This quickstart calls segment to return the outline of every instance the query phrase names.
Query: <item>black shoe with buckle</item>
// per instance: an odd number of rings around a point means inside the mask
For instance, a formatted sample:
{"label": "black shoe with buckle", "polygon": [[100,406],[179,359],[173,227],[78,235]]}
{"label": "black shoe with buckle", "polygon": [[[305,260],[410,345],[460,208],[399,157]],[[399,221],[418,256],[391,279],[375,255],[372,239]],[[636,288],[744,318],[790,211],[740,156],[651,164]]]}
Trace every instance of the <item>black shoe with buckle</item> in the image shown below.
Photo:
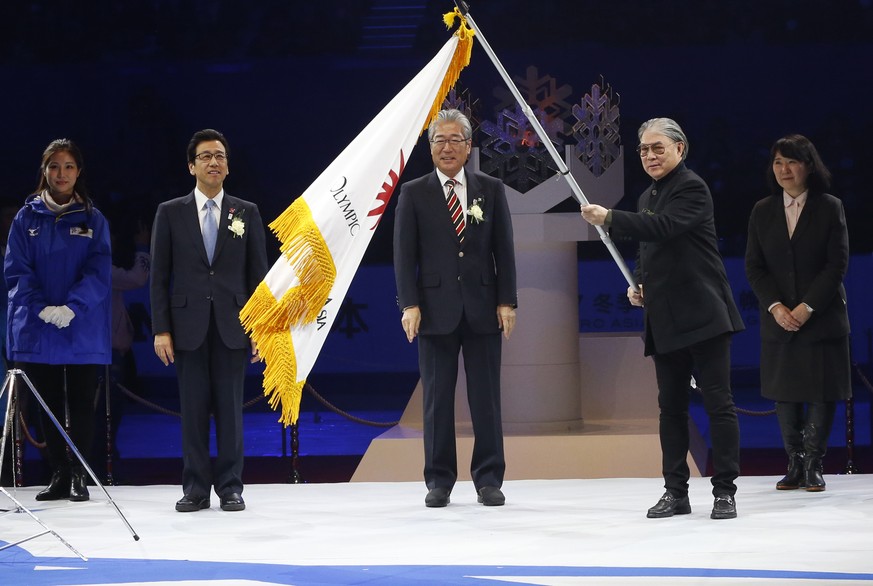
{"label": "black shoe with buckle", "polygon": [[690,514],[691,510],[690,503],[687,495],[682,497],[675,497],[669,492],[665,492],[656,505],[647,510],[647,518],[665,518],[683,514]]}
{"label": "black shoe with buckle", "polygon": [[725,494],[715,496],[714,503],[711,515],[711,519],[727,519],[736,518],[737,514],[735,500],[732,495]]}

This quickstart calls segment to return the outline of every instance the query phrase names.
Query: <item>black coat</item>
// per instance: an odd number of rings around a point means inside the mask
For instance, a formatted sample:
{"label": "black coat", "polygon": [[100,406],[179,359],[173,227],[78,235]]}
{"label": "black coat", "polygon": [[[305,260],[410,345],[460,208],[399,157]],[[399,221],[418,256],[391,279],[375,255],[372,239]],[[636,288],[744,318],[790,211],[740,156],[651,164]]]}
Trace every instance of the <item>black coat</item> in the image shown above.
{"label": "black coat", "polygon": [[[798,220],[793,236],[789,239],[782,195],[768,197],[756,203],[750,216],[745,263],[747,278],[759,301],[762,346],[761,365],[763,394],[770,399],[816,401],[847,398],[851,393],[848,347],[849,324],[843,278],[847,269],[849,256],[848,237],[845,216],[841,201],[832,195],[810,193]],[[798,332],[788,332],[778,325],[767,308],[777,301],[792,309],[803,302],[815,310]]]}
{"label": "black coat", "polygon": [[711,194],[705,182],[681,162],[673,171],[650,185],[638,199],[638,212],[612,210],[611,228],[616,237],[627,237],[640,241],[635,270],[636,281],[643,286],[645,314],[645,355],[666,353],[690,346],[725,333],[742,331],[744,326],[734,300],[721,256],[718,250]]}

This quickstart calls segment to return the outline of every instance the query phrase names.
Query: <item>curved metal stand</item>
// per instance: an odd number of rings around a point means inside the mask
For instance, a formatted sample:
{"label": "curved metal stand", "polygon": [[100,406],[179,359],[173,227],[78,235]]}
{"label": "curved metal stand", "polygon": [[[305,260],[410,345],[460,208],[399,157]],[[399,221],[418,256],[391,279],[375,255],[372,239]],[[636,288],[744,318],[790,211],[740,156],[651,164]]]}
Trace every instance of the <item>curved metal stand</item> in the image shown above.
{"label": "curved metal stand", "polygon": [[[72,453],[79,461],[95,483],[103,492],[119,517],[127,527],[136,542],[140,539],[117,505],[74,444],[64,428],[59,422],[25,373],[19,369],[9,369],[0,392],[0,400],[8,390],[9,396],[3,428],[3,434],[0,440],[0,473],[2,469],[7,437],[13,428],[15,413],[14,407],[17,401],[16,392],[14,382],[16,378],[23,380],[58,430]],[[13,546],[50,533],[85,562],[87,559],[58,534],[52,530],[4,488],[0,486],[0,491],[16,504],[16,512],[23,512],[27,514],[43,527],[44,531],[33,535],[27,538],[0,547],[1,551]]]}

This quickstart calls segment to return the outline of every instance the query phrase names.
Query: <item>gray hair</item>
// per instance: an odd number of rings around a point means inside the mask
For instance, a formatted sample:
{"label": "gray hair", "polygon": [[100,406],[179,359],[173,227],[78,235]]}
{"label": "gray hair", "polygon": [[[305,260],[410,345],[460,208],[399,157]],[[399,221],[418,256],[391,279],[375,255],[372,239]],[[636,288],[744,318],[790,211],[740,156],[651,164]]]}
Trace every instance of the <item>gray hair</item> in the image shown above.
{"label": "gray hair", "polygon": [[455,122],[461,125],[464,138],[468,140],[472,138],[472,126],[468,118],[460,111],[456,109],[440,110],[436,117],[429,126],[428,131],[428,141],[432,140],[438,126],[447,123]]}
{"label": "gray hair", "polygon": [[681,161],[685,160],[689,151],[689,144],[686,135],[677,122],[669,118],[653,118],[643,123],[638,130],[638,138],[641,142],[643,133],[650,130],[657,132],[666,136],[674,142],[682,142],[685,148],[682,150]]}

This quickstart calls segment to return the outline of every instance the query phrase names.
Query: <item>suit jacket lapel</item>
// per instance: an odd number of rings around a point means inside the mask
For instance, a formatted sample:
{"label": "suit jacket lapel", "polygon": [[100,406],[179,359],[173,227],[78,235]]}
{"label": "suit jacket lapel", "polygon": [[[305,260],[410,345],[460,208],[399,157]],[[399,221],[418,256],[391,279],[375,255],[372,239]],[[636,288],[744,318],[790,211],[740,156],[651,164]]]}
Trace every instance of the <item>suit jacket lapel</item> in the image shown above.
{"label": "suit jacket lapel", "polygon": [[218,227],[218,231],[213,262],[217,259],[222,249],[224,244],[230,235],[229,222],[230,209],[233,208],[236,214],[240,213],[238,202],[232,198],[225,192],[222,202]]}
{"label": "suit jacket lapel", "polygon": [[192,191],[183,202],[181,210],[182,217],[182,221],[191,240],[191,246],[198,251],[204,263],[208,265],[208,259],[203,240],[199,215],[200,211],[197,207],[193,191]]}
{"label": "suit jacket lapel", "polygon": [[[480,182],[474,174],[465,169],[465,175],[467,183],[466,188],[466,205],[465,209],[469,211],[472,201],[478,198],[482,198],[481,207],[483,212],[489,208],[485,200],[485,196],[482,192]],[[465,243],[468,238],[475,237],[479,234],[478,223],[469,221],[471,217],[468,213],[465,218],[466,225],[465,230]]]}
{"label": "suit jacket lapel", "polygon": [[[815,215],[815,211],[819,199],[809,194],[803,208],[800,213],[797,224],[793,233],[792,240],[799,238],[807,228]],[[786,234],[787,232],[787,221],[786,223]]]}

